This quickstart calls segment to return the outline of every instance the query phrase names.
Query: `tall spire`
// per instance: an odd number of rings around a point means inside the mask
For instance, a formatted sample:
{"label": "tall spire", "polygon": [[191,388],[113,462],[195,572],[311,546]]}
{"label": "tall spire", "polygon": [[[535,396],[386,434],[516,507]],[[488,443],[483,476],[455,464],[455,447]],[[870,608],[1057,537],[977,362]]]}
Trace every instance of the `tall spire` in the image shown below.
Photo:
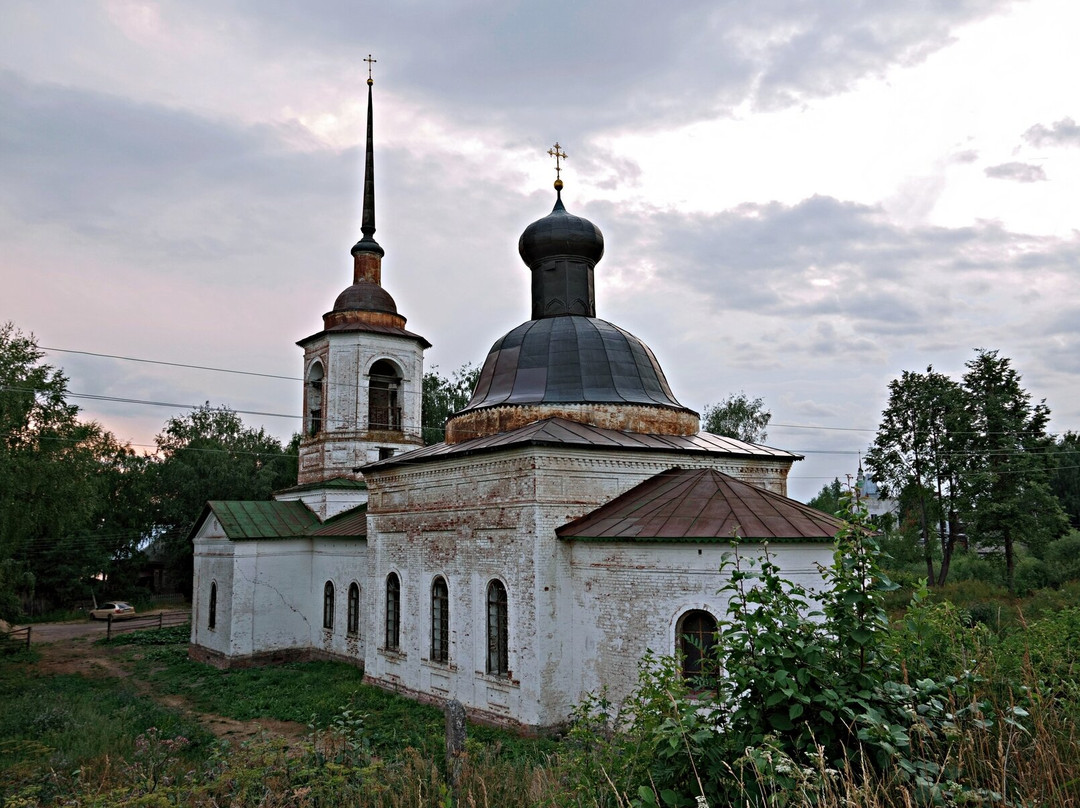
{"label": "tall spire", "polygon": [[376,61],[370,55],[364,61],[369,63],[367,120],[365,167],[361,230],[363,237],[352,249],[354,260],[354,283],[364,279],[377,284],[381,283],[381,257],[386,253],[373,237],[375,232],[374,160],[373,153],[373,113],[371,65]]}

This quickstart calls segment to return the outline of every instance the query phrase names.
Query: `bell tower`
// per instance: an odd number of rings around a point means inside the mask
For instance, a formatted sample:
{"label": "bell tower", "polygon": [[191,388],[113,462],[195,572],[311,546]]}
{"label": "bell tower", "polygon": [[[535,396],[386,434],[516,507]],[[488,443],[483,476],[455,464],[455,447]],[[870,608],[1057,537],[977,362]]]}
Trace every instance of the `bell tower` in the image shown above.
{"label": "bell tower", "polygon": [[405,329],[406,318],[399,313],[392,297],[381,285],[381,262],[385,252],[375,239],[375,216],[372,78],[369,58],[367,122],[361,238],[353,247],[353,282],[336,299],[332,310],[323,315],[323,330],[296,343],[304,349],[303,372],[303,431],[299,453],[299,481],[301,485],[340,479],[360,479],[354,468],[422,445],[421,418],[423,351],[431,345],[426,339]]}

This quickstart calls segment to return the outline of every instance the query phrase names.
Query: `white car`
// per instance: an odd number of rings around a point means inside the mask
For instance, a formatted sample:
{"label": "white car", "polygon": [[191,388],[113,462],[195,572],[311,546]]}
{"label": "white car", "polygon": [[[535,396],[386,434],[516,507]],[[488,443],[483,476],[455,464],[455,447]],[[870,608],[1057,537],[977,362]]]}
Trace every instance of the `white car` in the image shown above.
{"label": "white car", "polygon": [[126,602],[116,601],[101,604],[99,607],[90,611],[90,619],[107,619],[111,616],[113,620],[127,618],[135,616],[136,612],[135,608]]}

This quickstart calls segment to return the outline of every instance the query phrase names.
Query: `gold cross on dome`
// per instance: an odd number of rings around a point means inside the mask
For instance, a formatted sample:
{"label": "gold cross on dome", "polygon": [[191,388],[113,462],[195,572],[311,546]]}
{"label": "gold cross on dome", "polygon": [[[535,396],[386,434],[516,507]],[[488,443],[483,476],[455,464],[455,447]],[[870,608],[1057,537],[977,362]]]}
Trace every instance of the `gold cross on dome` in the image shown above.
{"label": "gold cross on dome", "polygon": [[372,80],[372,64],[378,61],[372,58],[371,54],[369,53],[367,58],[363,59],[363,61],[367,62],[369,66],[369,76],[368,81],[371,82]]}
{"label": "gold cross on dome", "polygon": [[552,148],[547,151],[548,155],[555,157],[556,161],[557,180],[561,178],[561,159],[566,159],[568,155],[561,151],[560,143],[556,142]]}

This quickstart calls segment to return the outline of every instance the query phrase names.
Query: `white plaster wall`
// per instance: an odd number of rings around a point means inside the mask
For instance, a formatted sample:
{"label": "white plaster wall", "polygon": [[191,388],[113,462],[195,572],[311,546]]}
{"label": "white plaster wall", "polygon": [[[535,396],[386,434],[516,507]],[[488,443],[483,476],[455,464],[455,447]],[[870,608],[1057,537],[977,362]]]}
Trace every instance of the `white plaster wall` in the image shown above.
{"label": "white plaster wall", "polygon": [[[638,663],[648,649],[659,654],[675,653],[677,621],[689,610],[702,609],[721,619],[726,614],[727,596],[717,593],[730,576],[719,572],[723,554],[732,551],[728,543],[688,544],[567,541],[566,545],[569,574],[562,583],[566,590],[560,596],[572,603],[572,617],[565,634],[570,638],[567,655],[574,682],[570,695],[571,704],[605,684],[613,701],[626,697],[637,679]],[[833,543],[772,543],[769,552],[785,578],[809,590],[820,591],[823,585],[818,566],[832,564]],[[764,555],[762,544],[742,543],[738,552],[747,559]]]}
{"label": "white plaster wall", "polygon": [[[316,604],[310,620],[311,631],[309,641],[311,648],[362,663],[364,656],[364,645],[369,633],[369,608],[365,603],[367,583],[367,542],[335,539],[317,539],[312,542],[312,559],[311,596]],[[348,589],[354,581],[360,586],[359,631],[353,635],[348,632]],[[323,628],[323,593],[327,580],[334,584],[334,616],[332,629]]]}
{"label": "white plaster wall", "polygon": [[234,574],[232,635],[229,656],[240,657],[273,651],[310,647],[310,624],[321,606],[321,589],[319,607],[313,607],[311,593],[311,541],[304,539],[266,539],[234,542]]}
{"label": "white plaster wall", "polygon": [[[562,722],[581,694],[586,679],[577,666],[585,660],[577,650],[587,640],[575,620],[575,586],[569,549],[555,537],[555,529],[671,466],[712,467],[777,488],[783,485],[790,462],[771,460],[730,462],[691,453],[619,452],[527,447],[486,456],[454,459],[368,473],[370,578],[368,587],[374,599],[375,640],[366,645],[366,674],[382,685],[443,698],[457,698],[473,711],[531,726],[546,726]],[[509,596],[510,677],[486,675],[486,587],[495,576],[504,581]],[[450,592],[450,663],[445,665],[430,661],[430,585],[436,573],[445,576]],[[385,620],[385,580],[391,570],[398,574],[402,587],[402,631],[400,652],[382,649]],[[626,677],[625,666],[612,668],[605,676]],[[705,575],[687,579],[705,586]],[[605,649],[605,657],[615,661],[619,654]]]}
{"label": "white plaster wall", "polygon": [[323,521],[345,512],[366,503],[368,498],[368,493],[366,489],[317,488],[303,491],[288,491],[272,495],[276,501],[300,501]]}
{"label": "white plaster wall", "polygon": [[[305,347],[304,373],[317,357],[323,364],[325,372],[323,430],[317,438],[303,441],[300,450],[300,480],[338,476],[355,477],[354,468],[379,459],[379,448],[389,448],[398,453],[422,446],[421,423],[423,352],[421,344],[412,339],[385,334],[361,332],[330,333]],[[398,367],[402,376],[398,395],[402,411],[402,432],[370,432],[368,421],[368,374],[372,364],[381,359],[388,359]]]}
{"label": "white plaster wall", "polygon": [[[204,522],[194,540],[194,572],[192,598],[191,642],[223,654],[228,654],[231,642],[232,624],[232,593],[234,589],[233,570],[233,543],[228,540],[218,520],[211,514]],[[215,629],[210,629],[208,625],[208,614],[211,586],[215,581],[217,586],[217,597]]]}

